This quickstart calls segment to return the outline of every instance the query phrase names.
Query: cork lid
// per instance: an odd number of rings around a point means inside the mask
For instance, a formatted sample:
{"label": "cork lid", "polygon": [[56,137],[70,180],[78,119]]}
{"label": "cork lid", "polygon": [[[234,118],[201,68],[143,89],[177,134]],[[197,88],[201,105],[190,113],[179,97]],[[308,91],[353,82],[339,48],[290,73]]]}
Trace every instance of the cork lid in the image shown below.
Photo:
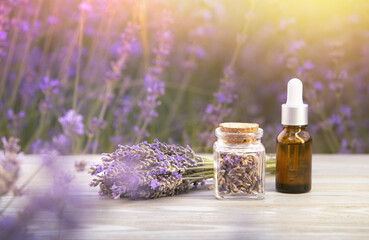
{"label": "cork lid", "polygon": [[263,134],[263,130],[261,128],[260,129],[258,124],[254,123],[231,122],[230,122],[224,122],[226,123],[221,123],[217,129],[216,132],[217,137],[222,139],[225,143],[230,144],[250,144],[260,140]]}
{"label": "cork lid", "polygon": [[219,127],[222,132],[235,133],[253,133],[258,132],[259,126],[259,125],[255,123],[251,123],[233,122],[228,122],[224,123],[221,123]]}

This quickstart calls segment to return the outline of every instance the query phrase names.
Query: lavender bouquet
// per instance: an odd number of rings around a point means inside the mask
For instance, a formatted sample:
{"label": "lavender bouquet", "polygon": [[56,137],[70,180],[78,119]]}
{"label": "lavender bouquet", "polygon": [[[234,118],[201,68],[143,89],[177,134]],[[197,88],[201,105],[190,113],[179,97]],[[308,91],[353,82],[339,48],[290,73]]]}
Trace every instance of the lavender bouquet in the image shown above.
{"label": "lavender bouquet", "polygon": [[213,177],[213,160],[196,156],[194,152],[189,146],[185,147],[163,143],[156,139],[153,143],[149,144],[146,141],[134,146],[120,145],[116,151],[110,154],[103,154],[102,161],[104,163],[92,165],[89,172],[94,178],[89,185],[95,187],[100,185],[100,195],[105,195],[110,196],[116,199],[122,198],[139,199],[149,199],[176,195],[184,192],[191,188],[203,185],[205,180]]}

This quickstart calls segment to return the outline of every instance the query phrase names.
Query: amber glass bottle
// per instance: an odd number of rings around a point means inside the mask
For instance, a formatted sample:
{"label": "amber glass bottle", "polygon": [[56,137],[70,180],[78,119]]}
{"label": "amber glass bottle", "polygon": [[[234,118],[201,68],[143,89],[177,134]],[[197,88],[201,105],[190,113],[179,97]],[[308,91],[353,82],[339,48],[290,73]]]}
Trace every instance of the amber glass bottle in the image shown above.
{"label": "amber glass bottle", "polygon": [[287,193],[305,193],[311,191],[312,167],[312,138],[306,130],[306,126],[288,126],[284,125],[281,133],[277,137],[277,146],[276,157],[277,161],[276,166],[276,187],[277,191]]}
{"label": "amber glass bottle", "polygon": [[287,193],[303,193],[311,191],[312,161],[312,139],[310,135],[306,130],[308,123],[308,105],[303,103],[303,83],[298,79],[294,78],[288,82],[287,91],[287,100],[285,104],[282,104],[281,122],[283,126],[283,130],[277,137],[276,168],[276,187],[277,191]]}

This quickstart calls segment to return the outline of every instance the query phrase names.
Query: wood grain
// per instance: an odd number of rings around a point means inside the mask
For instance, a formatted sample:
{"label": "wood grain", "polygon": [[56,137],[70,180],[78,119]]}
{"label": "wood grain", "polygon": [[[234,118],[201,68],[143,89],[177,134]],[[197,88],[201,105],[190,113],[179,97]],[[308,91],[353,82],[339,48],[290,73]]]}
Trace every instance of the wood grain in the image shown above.
{"label": "wood grain", "polygon": [[[76,200],[73,211],[77,211],[81,224],[77,230],[62,232],[61,239],[314,239],[318,238],[331,239],[369,239],[369,155],[313,155],[313,184],[311,193],[294,195],[275,192],[273,175],[266,175],[266,194],[264,200],[239,201],[235,200],[216,200],[213,195],[213,191],[207,189],[211,184],[210,180],[205,189],[194,191],[178,196],[152,200],[133,201],[129,200],[114,200],[106,198],[102,198],[97,195],[97,188],[89,188],[88,183],[92,178],[85,172],[76,172],[70,192]],[[50,182],[50,173],[43,171],[34,180],[28,191],[30,196],[40,194]],[[100,161],[100,156],[91,155],[89,156],[68,156],[60,157],[58,161],[64,169],[73,169],[74,161],[84,159],[91,163]],[[25,179],[38,167],[41,161],[38,156],[25,156],[22,165],[23,172],[20,182]],[[35,225],[31,230],[40,238],[49,239],[56,234],[56,230]],[[28,196],[21,196],[14,202],[5,214],[15,214],[27,201]],[[38,217],[38,221],[48,227],[52,222],[51,216],[45,214]],[[11,196],[7,196],[2,198],[1,207]]]}

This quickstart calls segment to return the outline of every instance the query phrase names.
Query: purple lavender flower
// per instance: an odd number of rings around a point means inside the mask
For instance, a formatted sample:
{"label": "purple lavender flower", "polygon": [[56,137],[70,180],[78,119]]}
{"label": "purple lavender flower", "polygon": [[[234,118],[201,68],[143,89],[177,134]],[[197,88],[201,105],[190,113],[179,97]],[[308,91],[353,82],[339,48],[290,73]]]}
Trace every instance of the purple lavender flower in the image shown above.
{"label": "purple lavender flower", "polygon": [[47,167],[48,167],[52,166],[55,161],[56,157],[59,155],[59,152],[55,149],[52,148],[52,146],[46,145],[45,147],[40,150],[41,151],[36,154],[41,154],[43,159],[43,165]]}
{"label": "purple lavender flower", "polygon": [[4,56],[6,51],[5,51],[8,44],[8,34],[10,22],[10,14],[12,10],[13,5],[12,5],[11,1],[1,1],[0,4],[0,55],[1,57]]}
{"label": "purple lavender flower", "polygon": [[352,153],[351,149],[350,151],[349,149],[348,142],[346,138],[343,138],[341,142],[341,144],[340,148],[339,153],[344,154]]}
{"label": "purple lavender flower", "polygon": [[42,138],[41,140],[40,138],[38,139],[31,144],[31,151],[29,151],[33,154],[36,154],[40,152],[42,148],[43,144]]}
{"label": "purple lavender flower", "polygon": [[314,83],[314,88],[318,91],[323,91],[324,89],[324,85],[321,83],[323,82],[317,81]]}
{"label": "purple lavender flower", "polygon": [[167,11],[162,11],[161,22],[161,28],[157,34],[157,38],[158,44],[153,50],[155,57],[152,64],[149,68],[145,76],[145,79],[143,91],[145,92],[145,96],[144,100],[140,101],[138,104],[141,110],[141,113],[138,119],[141,119],[141,122],[135,126],[135,130],[137,137],[136,141],[139,141],[146,136],[142,135],[146,133],[145,129],[158,115],[155,109],[162,103],[158,99],[164,94],[165,88],[165,84],[163,81],[159,81],[164,69],[169,64],[167,59],[172,47],[173,39],[172,33],[169,29],[169,25],[172,24],[173,20],[171,14]]}
{"label": "purple lavender flower", "polygon": [[59,19],[56,17],[51,15],[47,18],[47,22],[51,25],[55,25],[59,23]]}
{"label": "purple lavender flower", "polygon": [[3,150],[0,153],[0,196],[7,194],[10,190],[15,190],[15,184],[18,178],[20,169],[18,155],[19,155],[20,147],[18,144],[19,143],[19,139],[11,137],[9,141],[4,137],[2,137]]}
{"label": "purple lavender flower", "polygon": [[8,123],[8,127],[10,130],[12,135],[15,136],[19,136],[22,128],[25,124],[24,119],[25,121],[26,114],[24,111],[20,111],[16,114],[17,113],[14,113],[13,109],[8,109],[7,116]]}
{"label": "purple lavender flower", "polygon": [[[127,95],[120,99],[119,103],[118,101],[118,106],[114,112],[114,118],[113,123],[114,131],[116,135],[112,138],[112,142],[113,142],[115,146],[123,140],[121,136],[118,136],[123,134],[124,129],[123,127],[127,124],[129,123],[129,118],[128,120],[129,115],[133,110],[133,103],[131,95]],[[116,138],[115,140],[113,139]]]}
{"label": "purple lavender flower", "polygon": [[185,148],[180,146],[166,144],[156,140],[150,144],[143,142],[137,145],[130,146],[126,145],[124,146],[120,145],[118,149],[111,154],[103,154],[103,163],[92,165],[89,173],[96,178],[91,181],[90,186],[100,186],[100,192],[116,199],[124,197],[133,199],[146,198],[144,199],[163,197],[181,193],[189,189],[191,184],[196,184],[204,179],[212,177],[212,174],[199,174],[207,167],[212,167],[214,163],[210,160],[205,162],[202,158],[196,156],[190,147]]}
{"label": "purple lavender flower", "polygon": [[72,143],[69,135],[64,134],[60,134],[53,137],[52,136],[51,145],[50,147],[48,144],[42,148],[46,149],[51,148],[55,150],[60,154],[67,154],[71,152]]}
{"label": "purple lavender flower", "polygon": [[89,2],[84,0],[79,4],[79,8],[81,11],[90,12],[92,11],[92,6],[88,3]]}
{"label": "purple lavender flower", "polygon": [[[234,71],[228,67],[224,71],[224,77],[220,81],[220,85],[217,92],[213,94],[215,101],[213,104],[209,104],[207,105],[203,119],[205,123],[209,129],[213,129],[222,121],[224,117],[230,114],[231,110],[230,106],[238,96],[235,92],[236,92],[236,84],[234,78]],[[211,146],[215,139],[214,134],[209,134],[209,130],[205,132],[200,133],[200,140],[207,146]]]}
{"label": "purple lavender flower", "polygon": [[43,92],[46,97],[50,97],[52,94],[56,94],[59,93],[59,81],[56,79],[50,79],[49,76],[45,76],[40,84],[40,88],[42,92]]}
{"label": "purple lavender flower", "polygon": [[303,68],[308,71],[312,70],[316,67],[315,66],[310,60],[306,61],[305,61],[303,65]]}
{"label": "purple lavender flower", "polygon": [[158,179],[153,179],[150,184],[152,190],[154,190],[161,185],[160,184],[157,180]]}
{"label": "purple lavender flower", "polygon": [[100,121],[97,117],[93,117],[90,121],[88,125],[87,135],[91,136],[95,136],[98,131],[105,128],[107,125],[106,121],[102,120]]}
{"label": "purple lavender flower", "polygon": [[50,79],[49,76],[45,76],[40,84],[40,89],[44,95],[46,97],[40,101],[39,105],[39,109],[41,113],[45,113],[53,109],[54,106],[51,100],[51,97],[54,95],[59,93],[59,81],[56,79]]}
{"label": "purple lavender flower", "polygon": [[294,42],[290,45],[290,50],[291,52],[295,52],[300,50],[305,47],[306,47],[306,42],[303,40],[299,40]]}
{"label": "purple lavender flower", "polygon": [[79,114],[78,114],[72,109],[71,109],[67,111],[67,112],[64,116],[59,118],[58,120],[62,126],[63,128],[64,133],[69,137],[73,136],[74,134],[83,135],[84,131],[83,116]]}
{"label": "purple lavender flower", "polygon": [[[22,210],[19,211],[15,217],[7,216],[0,218],[0,239],[34,239],[32,229],[28,226],[38,224],[38,221],[35,221],[41,212],[49,217],[55,218],[55,220],[58,224],[56,229],[51,226],[47,226],[47,228],[50,232],[54,232],[60,237],[62,233],[57,231],[70,230],[76,228],[78,225],[76,211],[73,206],[74,204],[68,195],[68,187],[73,177],[69,174],[54,171],[54,176],[53,187],[47,191],[44,196],[32,196],[29,201]],[[37,225],[36,228],[41,227]]]}
{"label": "purple lavender flower", "polygon": [[[137,41],[137,33],[139,26],[131,22],[128,22],[123,34],[121,34],[121,40],[118,47],[117,52],[117,59],[110,63],[110,69],[105,75],[105,81],[107,85],[106,91],[99,98],[106,104],[110,103],[114,98],[113,90],[114,88],[114,84],[118,82],[122,77],[122,72],[126,67],[127,62],[133,50],[133,46]],[[121,87],[123,87],[122,91],[125,92],[125,87],[129,84],[130,80],[129,78],[125,78],[125,84]]]}
{"label": "purple lavender flower", "polygon": [[111,136],[109,139],[110,143],[114,145],[114,146],[118,146],[118,144],[122,144],[124,140],[123,136]]}
{"label": "purple lavender flower", "polygon": [[106,77],[105,81],[109,82],[110,81],[117,82],[122,77],[121,74],[122,70],[126,69],[127,60],[132,53],[133,51],[133,46],[137,41],[137,31],[139,30],[139,26],[131,22],[128,22],[126,27],[124,31],[121,35],[121,39],[119,45],[117,49],[117,59],[113,62],[111,62],[111,70],[106,73]]}

